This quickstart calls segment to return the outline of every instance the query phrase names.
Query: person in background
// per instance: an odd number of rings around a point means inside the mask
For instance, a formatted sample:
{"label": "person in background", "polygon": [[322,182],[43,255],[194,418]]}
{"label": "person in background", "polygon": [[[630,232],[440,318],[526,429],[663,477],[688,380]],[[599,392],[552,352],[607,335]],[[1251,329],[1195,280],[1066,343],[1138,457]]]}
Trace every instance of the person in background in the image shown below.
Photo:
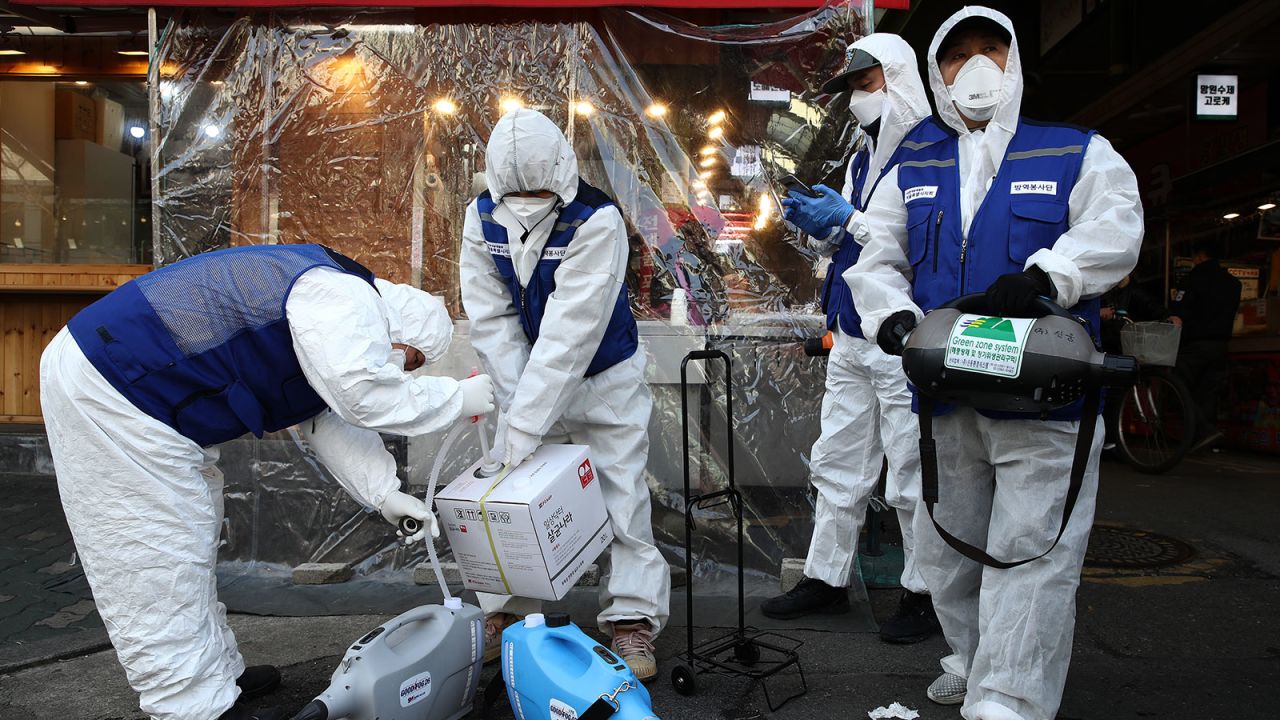
{"label": "person in background", "polygon": [[1227,370],[1227,351],[1241,297],[1241,282],[1220,265],[1216,243],[1206,242],[1196,246],[1192,255],[1193,268],[1188,272],[1175,293],[1170,309],[1170,320],[1182,327],[1176,370],[1191,389],[1196,410],[1196,439],[1190,452],[1197,452],[1210,447],[1222,440],[1223,435],[1217,426],[1219,397],[1225,385]]}
{"label": "person in background", "polygon": [[450,345],[453,324],[441,300],[414,288],[383,281],[355,261],[318,245],[275,245],[236,248],[201,254],[140,276],[82,310],[56,335],[41,357],[41,398],[62,504],[100,615],[143,711],[158,720],[274,720],[285,716],[279,709],[250,711],[236,701],[271,693],[281,682],[278,669],[265,665],[246,667],[217,595],[215,567],[223,514],[223,482],[217,445],[249,433],[259,436],[294,425],[349,495],[396,527],[405,516],[419,520],[424,528],[408,541],[439,535],[434,516],[424,502],[401,491],[395,465],[378,432],[409,436],[438,432],[461,418],[493,410],[493,385],[485,375],[461,381],[405,373],[440,358]]}
{"label": "person in background", "polygon": [[815,613],[841,613],[849,611],[847,588],[852,580],[860,531],[868,501],[876,489],[884,457],[888,462],[886,501],[896,509],[903,540],[904,566],[900,581],[904,590],[895,616],[881,624],[880,637],[887,642],[908,643],[921,641],[938,631],[937,619],[914,553],[913,517],[920,493],[920,469],[917,445],[918,429],[900,359],[886,354],[863,336],[857,309],[842,274],[855,264],[867,235],[861,212],[880,179],[890,169],[900,141],[930,110],[913,49],[899,36],[877,32],[850,44],[843,70],[822,87],[828,93],[850,92],[849,106],[859,124],[842,194],[824,185],[815,186],[820,198],[792,190],[783,201],[786,219],[804,231],[831,260],[821,296],[833,342],[828,361],[820,436],[812,448],[810,475],[817,492],[814,527],[802,581],[791,590],[762,604],[762,613],[773,618],[793,618]]}
{"label": "person in background", "polygon": [[[522,109],[505,114],[496,124],[486,148],[486,190],[466,210],[460,265],[463,304],[471,323],[471,342],[495,382],[501,411],[493,453],[509,470],[523,462],[543,443],[567,441],[590,446],[613,531],[608,578],[601,583],[600,629],[613,636],[612,647],[642,681],[655,677],[657,669],[652,642],[667,620],[670,589],[669,566],[654,544],[649,491],[645,478],[652,402],[645,379],[645,360],[625,285],[628,245],[622,214],[611,198],[580,179],[576,153],[553,121],[534,110]],[[501,653],[501,631],[521,616],[538,611],[540,602],[532,599],[480,593],[479,601],[486,614],[486,660]]]}
{"label": "person in background", "polygon": [[[938,114],[919,124],[903,141],[897,164],[882,181],[864,213],[870,236],[856,265],[845,275],[863,319],[863,330],[887,352],[898,355],[922,314],[965,294],[985,293],[987,311],[996,316],[1032,317],[1044,297],[1084,318],[1096,335],[1099,296],[1116,285],[1136,264],[1143,234],[1142,208],[1134,172],[1105,139],[1086,129],[1030,121],[1020,116],[1023,76],[1013,24],[1003,13],[973,5],[954,13],[936,32],[926,57]],[[1077,590],[1095,508],[1102,432],[1094,432],[1077,497],[1058,545],[1045,555],[1010,569],[983,566],[945,543],[927,512],[916,512],[916,554],[951,652],[942,662],[943,673],[926,689],[928,698],[942,704],[959,704],[966,720],[1054,720],[1060,704],[1071,656]],[[1052,546],[1066,503],[1081,423],[1100,423],[1075,404],[1048,416],[992,413],[962,406],[938,407],[933,421],[939,466],[945,470],[934,511],[938,524],[960,539],[1000,559],[1033,557]]]}

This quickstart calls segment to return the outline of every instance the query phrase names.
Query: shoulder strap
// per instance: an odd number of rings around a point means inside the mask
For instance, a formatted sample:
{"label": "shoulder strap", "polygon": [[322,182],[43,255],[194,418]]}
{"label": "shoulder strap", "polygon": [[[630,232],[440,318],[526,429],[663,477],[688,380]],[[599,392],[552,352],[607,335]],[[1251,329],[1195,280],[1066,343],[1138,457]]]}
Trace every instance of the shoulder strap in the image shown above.
{"label": "shoulder strap", "polygon": [[1054,549],[1061,539],[1076,504],[1088,463],[1098,416],[1101,391],[1095,388],[1087,394],[1084,402],[1070,476],[1069,486],[1057,534],[1052,544],[1042,553],[1033,557],[1016,561],[1004,561],[996,559],[986,552],[956,537],[944,529],[936,520],[934,508],[939,500],[938,463],[936,445],[932,432],[934,401],[922,392],[918,394],[922,496],[933,524],[944,541],[962,555],[983,565],[999,569],[1008,569],[1020,566],[1042,558]]}

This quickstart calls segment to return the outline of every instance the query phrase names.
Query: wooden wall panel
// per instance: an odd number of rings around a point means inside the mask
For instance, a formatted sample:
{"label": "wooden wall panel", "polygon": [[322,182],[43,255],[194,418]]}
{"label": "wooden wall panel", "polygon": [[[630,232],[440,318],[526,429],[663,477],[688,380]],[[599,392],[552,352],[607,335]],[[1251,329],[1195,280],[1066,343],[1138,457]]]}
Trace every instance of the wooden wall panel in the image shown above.
{"label": "wooden wall panel", "polygon": [[0,264],[0,423],[38,423],[43,421],[39,401],[39,367],[41,354],[54,337],[76,313],[116,287],[150,270],[150,265],[74,265]]}

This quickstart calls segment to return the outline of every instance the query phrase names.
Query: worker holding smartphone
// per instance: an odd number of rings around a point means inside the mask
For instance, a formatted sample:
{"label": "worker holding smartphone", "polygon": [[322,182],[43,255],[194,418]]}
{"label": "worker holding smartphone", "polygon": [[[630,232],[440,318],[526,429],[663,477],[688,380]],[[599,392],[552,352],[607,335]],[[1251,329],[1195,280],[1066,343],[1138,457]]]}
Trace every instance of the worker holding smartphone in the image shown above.
{"label": "worker holding smartphone", "polygon": [[857,261],[866,233],[860,217],[880,178],[892,165],[900,140],[931,111],[912,49],[902,38],[891,34],[872,34],[849,45],[843,70],[822,86],[827,94],[849,92],[849,107],[858,124],[843,193],[821,184],[810,188],[794,176],[783,177],[785,218],[809,236],[811,246],[832,258],[823,287],[822,300],[832,338],[819,437],[811,453],[810,474],[817,491],[814,530],[802,580],[793,590],[764,602],[763,614],[776,618],[848,612],[847,588],[852,579],[858,538],[867,504],[875,490],[884,457],[888,459],[887,500],[897,511],[902,530],[905,565],[901,581],[905,591],[895,616],[881,624],[881,638],[887,642],[906,643],[922,641],[939,629],[930,598],[913,558],[912,519],[919,496],[920,472],[916,449],[917,425],[900,359],[882,353],[874,341],[864,338],[859,317],[842,274]]}

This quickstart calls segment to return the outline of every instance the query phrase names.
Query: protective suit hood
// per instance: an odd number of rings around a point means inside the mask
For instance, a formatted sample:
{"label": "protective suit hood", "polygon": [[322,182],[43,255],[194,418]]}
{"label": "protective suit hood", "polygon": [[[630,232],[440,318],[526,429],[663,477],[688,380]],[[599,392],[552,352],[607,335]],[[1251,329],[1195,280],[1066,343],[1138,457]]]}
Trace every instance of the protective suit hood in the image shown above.
{"label": "protective suit hood", "polygon": [[[897,35],[886,33],[874,33],[856,41],[851,47],[867,52],[878,60],[885,76],[886,104],[880,119],[880,127],[867,177],[873,179],[877,177],[904,137],[920,120],[930,115],[929,102],[918,69],[915,53],[907,42]],[[870,194],[873,182],[868,182],[863,190],[864,196]]]}
{"label": "protective suit hood", "polygon": [[979,6],[963,7],[944,22],[937,31],[928,49],[928,64],[931,88],[937,105],[939,115],[946,124],[960,134],[967,134],[969,130],[952,100],[950,91],[943,79],[937,57],[944,39],[959,23],[970,18],[985,18],[1003,27],[1010,37],[1009,47],[999,102],[986,128],[998,127],[1006,131],[1009,137],[1016,131],[1024,83],[1016,34],[1011,20],[1005,15],[995,10]]}
{"label": "protective suit hood", "polygon": [[579,174],[576,155],[562,131],[546,116],[534,110],[521,108],[505,114],[495,125],[487,146],[485,177],[488,188],[495,201],[512,192],[549,190],[557,194],[565,204],[573,201],[577,193]]}
{"label": "protective suit hood", "polygon": [[452,336],[452,320],[442,300],[430,294],[407,285],[392,283],[377,277],[375,286],[386,309],[389,334],[392,342],[405,344],[420,350],[429,364],[439,360],[450,347]]}

